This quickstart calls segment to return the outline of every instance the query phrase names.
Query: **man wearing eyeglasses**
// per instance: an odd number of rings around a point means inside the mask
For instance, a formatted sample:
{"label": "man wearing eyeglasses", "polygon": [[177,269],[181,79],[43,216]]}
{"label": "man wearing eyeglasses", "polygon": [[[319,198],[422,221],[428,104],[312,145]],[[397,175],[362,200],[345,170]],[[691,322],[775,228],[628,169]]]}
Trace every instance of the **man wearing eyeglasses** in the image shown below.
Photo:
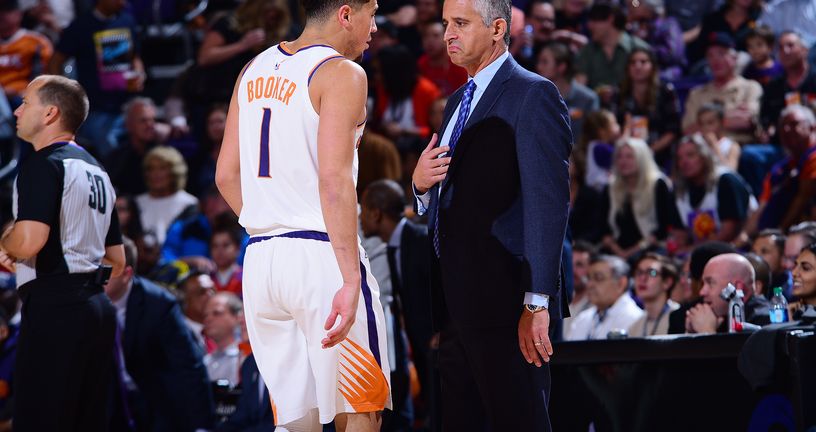
{"label": "man wearing eyeglasses", "polygon": [[571,324],[567,340],[578,340],[606,339],[609,332],[613,330],[624,330],[628,329],[643,316],[643,312],[628,293],[629,281],[629,267],[623,259],[610,255],[600,255],[592,259],[589,270],[589,277],[587,287],[587,295],[593,306],[579,314]]}

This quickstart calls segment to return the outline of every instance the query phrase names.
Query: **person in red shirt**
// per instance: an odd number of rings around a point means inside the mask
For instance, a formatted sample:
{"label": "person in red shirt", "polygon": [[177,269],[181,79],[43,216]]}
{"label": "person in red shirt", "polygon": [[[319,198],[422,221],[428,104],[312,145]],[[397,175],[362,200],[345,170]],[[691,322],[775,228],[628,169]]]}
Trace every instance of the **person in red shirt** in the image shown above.
{"label": "person in red shirt", "polygon": [[425,54],[418,59],[418,67],[420,75],[431,81],[439,88],[442,96],[448,96],[454,91],[466,83],[468,76],[464,68],[454,65],[447,54],[446,45],[443,37],[444,33],[444,28],[441,22],[434,22],[424,27],[422,34],[423,47]]}
{"label": "person in red shirt", "polygon": [[240,297],[242,296],[242,267],[236,261],[240,250],[242,238],[240,234],[235,228],[227,227],[216,227],[213,232],[210,242],[210,253],[217,270],[211,274],[217,292],[227,291],[235,294]]}

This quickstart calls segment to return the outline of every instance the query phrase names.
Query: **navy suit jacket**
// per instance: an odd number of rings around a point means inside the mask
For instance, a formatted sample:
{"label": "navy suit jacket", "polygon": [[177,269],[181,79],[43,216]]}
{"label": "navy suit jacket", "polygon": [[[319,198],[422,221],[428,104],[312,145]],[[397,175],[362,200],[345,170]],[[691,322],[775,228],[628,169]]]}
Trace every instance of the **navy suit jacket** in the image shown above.
{"label": "navy suit jacket", "polygon": [[214,404],[209,379],[203,361],[203,355],[184,321],[178,301],[164,289],[145,279],[135,277],[128,300],[122,343],[126,369],[138,387],[141,400],[147,409],[146,419],[149,424],[147,430],[181,432],[212,428],[214,421]]}
{"label": "navy suit jacket", "polygon": [[[568,110],[555,85],[548,80],[523,69],[510,57],[501,66],[470,115],[455,149],[446,179],[431,189],[429,210],[429,232],[433,232],[433,223],[439,222],[440,259],[432,253],[431,284],[436,328],[441,328],[448,318],[459,328],[470,328],[517,325],[526,291],[550,295],[550,317],[557,319],[568,313],[568,301],[562,290],[564,277],[561,267],[562,244],[566,230],[569,206],[569,188],[568,159],[573,145]],[[464,91],[464,87],[453,94],[447,104],[440,134],[457,115],[456,110]]]}
{"label": "navy suit jacket", "polygon": [[275,430],[274,421],[268,390],[264,386],[264,394],[259,396],[259,386],[260,374],[253,355],[249,355],[241,366],[241,394],[237,404],[236,411],[226,420],[217,427],[215,432],[271,432]]}

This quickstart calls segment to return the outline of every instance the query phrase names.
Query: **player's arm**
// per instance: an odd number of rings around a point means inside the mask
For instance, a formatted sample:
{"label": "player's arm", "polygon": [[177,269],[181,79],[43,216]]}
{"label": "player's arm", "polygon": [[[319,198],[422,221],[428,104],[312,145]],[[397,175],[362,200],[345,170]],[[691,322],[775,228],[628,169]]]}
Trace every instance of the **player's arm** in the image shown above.
{"label": "player's arm", "polygon": [[240,216],[243,204],[242,200],[240,170],[239,133],[238,125],[239,109],[237,97],[237,90],[243,75],[243,70],[235,83],[227,116],[224,135],[217,162],[215,181],[222,196],[236,214]]}
{"label": "player's arm", "polygon": [[332,329],[339,314],[341,318],[340,324],[329,332],[322,344],[327,348],[343,340],[354,321],[361,283],[357,230],[357,198],[353,175],[354,141],[356,128],[362,117],[362,109],[365,105],[367,93],[366,75],[360,66],[348,60],[335,60],[327,63],[319,69],[313,80],[310,95],[320,116],[318,131],[318,168],[320,200],[325,224],[343,280],[343,285],[337,293],[326,326],[326,330]]}

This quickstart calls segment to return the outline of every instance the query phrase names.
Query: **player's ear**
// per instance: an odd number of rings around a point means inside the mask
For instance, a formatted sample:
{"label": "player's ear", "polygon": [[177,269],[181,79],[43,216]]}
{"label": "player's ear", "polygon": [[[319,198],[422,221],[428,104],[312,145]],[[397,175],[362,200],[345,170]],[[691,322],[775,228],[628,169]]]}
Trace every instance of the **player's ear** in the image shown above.
{"label": "player's ear", "polygon": [[337,17],[338,21],[343,28],[346,28],[351,25],[350,18],[352,10],[350,5],[346,4],[338,9],[337,13]]}

